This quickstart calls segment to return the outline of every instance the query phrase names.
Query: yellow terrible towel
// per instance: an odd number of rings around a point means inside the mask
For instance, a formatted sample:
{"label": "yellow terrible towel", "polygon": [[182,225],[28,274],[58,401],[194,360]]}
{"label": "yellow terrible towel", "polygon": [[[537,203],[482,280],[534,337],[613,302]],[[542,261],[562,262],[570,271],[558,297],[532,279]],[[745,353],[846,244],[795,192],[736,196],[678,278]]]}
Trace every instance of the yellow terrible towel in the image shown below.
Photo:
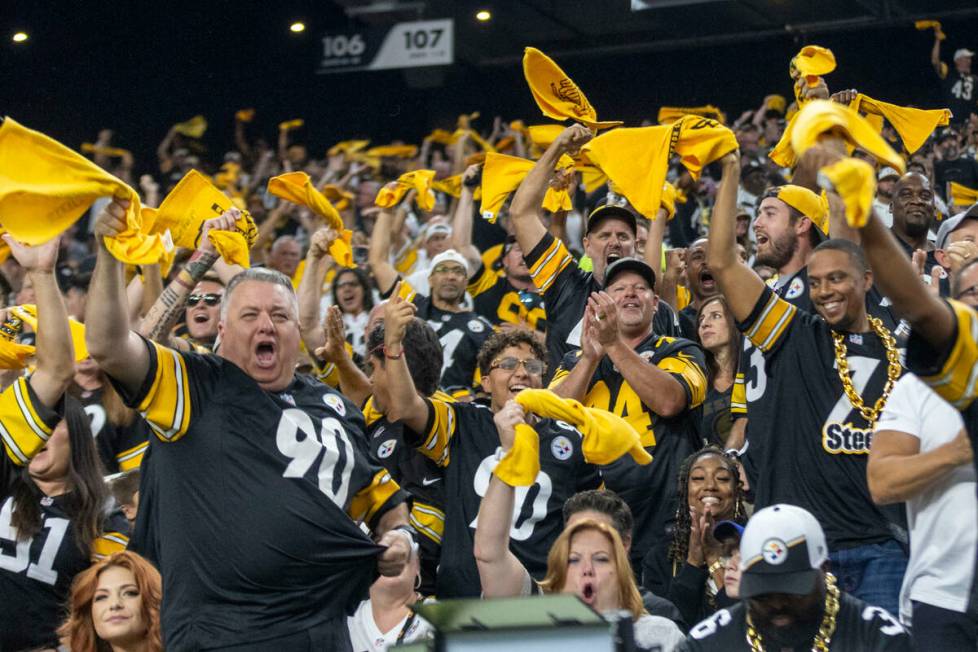
{"label": "yellow terrible towel", "polygon": [[882,128],[882,121],[879,117],[885,118],[899,134],[905,148],[911,154],[917,151],[926,141],[937,127],[948,125],[951,114],[949,109],[941,109],[927,110],[900,106],[876,100],[861,93],[848,106],[864,115],[873,123],[873,117],[878,117],[875,125],[880,132]]}
{"label": "yellow terrible towel", "polygon": [[649,464],[653,457],[642,447],[639,433],[622,418],[608,411],[595,408],[587,408],[574,399],[563,399],[547,389],[526,389],[517,394],[515,399],[524,409],[540,416],[561,420],[573,424],[583,433],[582,449],[585,459],[590,463],[603,465],[612,463],[627,453],[639,464]]}
{"label": "yellow terrible towel", "polygon": [[873,166],[861,159],[847,158],[825,167],[819,171],[818,181],[823,188],[836,190],[846,207],[846,218],[849,225],[856,228],[865,226],[871,213],[876,187],[876,175]]}
{"label": "yellow terrible towel", "polygon": [[397,180],[389,183],[382,187],[375,200],[376,205],[386,209],[397,205],[412,187],[416,192],[415,202],[422,210],[429,211],[434,208],[435,198],[432,186],[435,174],[435,170],[416,170],[401,175]]}
{"label": "yellow terrible towel", "polygon": [[622,125],[620,121],[599,122],[595,110],[582,91],[568,75],[552,60],[536,48],[526,47],[523,62],[524,75],[534,99],[544,115],[557,120],[572,119],[596,130]]}
{"label": "yellow terrible towel", "polygon": [[270,193],[287,201],[305,206],[326,220],[327,225],[337,233],[338,237],[331,242],[329,248],[330,254],[337,263],[345,267],[354,267],[351,245],[352,231],[346,229],[340,214],[327,198],[314,187],[308,175],[304,172],[293,172],[274,177],[269,180],[267,189]]}

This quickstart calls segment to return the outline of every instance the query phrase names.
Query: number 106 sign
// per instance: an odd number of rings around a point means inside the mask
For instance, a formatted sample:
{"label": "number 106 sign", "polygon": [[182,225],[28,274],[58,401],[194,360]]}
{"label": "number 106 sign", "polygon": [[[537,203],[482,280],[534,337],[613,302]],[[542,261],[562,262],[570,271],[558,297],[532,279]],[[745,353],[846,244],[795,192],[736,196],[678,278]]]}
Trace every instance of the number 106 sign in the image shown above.
{"label": "number 106 sign", "polygon": [[324,74],[364,70],[374,70],[446,65],[453,63],[454,32],[452,19],[400,23],[387,27],[350,32],[325,34],[321,41],[319,73]]}

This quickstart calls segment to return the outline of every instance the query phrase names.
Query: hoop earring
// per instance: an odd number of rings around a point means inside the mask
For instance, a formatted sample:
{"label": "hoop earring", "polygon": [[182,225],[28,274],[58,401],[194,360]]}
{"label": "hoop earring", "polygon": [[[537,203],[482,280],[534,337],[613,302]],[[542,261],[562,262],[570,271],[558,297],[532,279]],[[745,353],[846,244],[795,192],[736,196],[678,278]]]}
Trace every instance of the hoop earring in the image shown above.
{"label": "hoop earring", "polygon": [[416,576],[414,587],[416,591],[420,589],[422,583],[422,579],[420,573]]}

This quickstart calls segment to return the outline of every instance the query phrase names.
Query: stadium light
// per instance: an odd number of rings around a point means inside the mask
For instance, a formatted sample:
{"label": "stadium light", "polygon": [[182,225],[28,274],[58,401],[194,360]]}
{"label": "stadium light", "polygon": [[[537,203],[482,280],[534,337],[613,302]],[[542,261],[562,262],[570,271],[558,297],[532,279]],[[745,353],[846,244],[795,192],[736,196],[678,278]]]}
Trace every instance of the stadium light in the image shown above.
{"label": "stadium light", "polygon": [[290,25],[290,31],[294,33],[300,33],[304,31],[306,27],[304,23],[299,21],[296,21]]}
{"label": "stadium light", "polygon": [[16,43],[21,43],[27,41],[29,37],[28,33],[22,32],[16,32],[12,37],[12,41]]}
{"label": "stadium light", "polygon": [[492,16],[491,12],[487,9],[483,9],[478,11],[475,15],[476,19],[482,22],[486,22],[490,20]]}

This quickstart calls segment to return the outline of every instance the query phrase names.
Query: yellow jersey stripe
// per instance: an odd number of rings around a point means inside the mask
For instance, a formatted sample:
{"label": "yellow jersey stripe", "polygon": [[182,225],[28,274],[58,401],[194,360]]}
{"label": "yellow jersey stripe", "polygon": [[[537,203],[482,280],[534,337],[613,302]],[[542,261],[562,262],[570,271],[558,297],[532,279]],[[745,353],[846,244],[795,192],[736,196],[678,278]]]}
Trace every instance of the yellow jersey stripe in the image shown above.
{"label": "yellow jersey stripe", "polygon": [[97,560],[125,550],[128,544],[129,538],[122,534],[117,532],[106,532],[92,542],[91,551],[92,557]]}
{"label": "yellow jersey stripe", "polygon": [[570,372],[562,367],[559,367],[548,386],[548,389],[553,390],[561,384],[564,380],[570,373]]}
{"label": "yellow jersey stripe", "polygon": [[27,378],[20,378],[0,394],[0,435],[8,458],[17,466],[24,466],[46,443],[52,431],[37,414],[30,402]]}
{"label": "yellow jersey stripe", "polygon": [[529,270],[534,283],[541,293],[545,293],[552,284],[559,273],[574,261],[570,253],[559,239],[554,239],[553,243],[547,248],[540,258]]}
{"label": "yellow jersey stripe", "polygon": [[922,378],[941,396],[958,409],[965,409],[978,396],[978,312],[962,303],[950,299],[949,304],[954,312],[957,323],[957,337],[945,362],[938,374]]}
{"label": "yellow jersey stripe", "polygon": [[380,508],[399,490],[399,486],[386,469],[381,469],[374,476],[371,483],[356,493],[350,503],[347,513],[352,519],[369,523],[377,513]]}
{"label": "yellow jersey stripe", "polygon": [[734,384],[732,388],[731,395],[730,408],[732,413],[746,413],[747,409],[746,386],[743,374],[737,373]]}
{"label": "yellow jersey stripe", "polygon": [[46,440],[52,432],[52,429],[48,427],[37,413],[31,401],[27,384],[27,379],[21,378],[13,385],[15,397],[19,406],[25,422],[36,435]]}
{"label": "yellow jersey stripe", "polygon": [[429,505],[416,502],[413,506],[410,515],[410,520],[411,524],[418,532],[423,534],[436,543],[441,545],[444,532],[444,524],[445,516],[443,512]]}
{"label": "yellow jersey stripe", "polygon": [[473,298],[489,290],[497,284],[500,274],[492,270],[487,266],[483,266],[483,271],[480,276],[468,284],[467,289],[472,298]]}
{"label": "yellow jersey stripe", "polygon": [[190,400],[186,362],[180,354],[172,350],[153,343],[156,350],[157,359],[156,372],[152,386],[140,405],[139,410],[160,439],[164,441],[175,441],[185,434],[190,422]]}
{"label": "yellow jersey stripe", "polygon": [[450,458],[450,442],[455,433],[456,423],[454,409],[448,402],[432,397],[429,402],[433,410],[433,423],[422,444],[419,451],[440,466],[447,466]]}
{"label": "yellow jersey stripe", "polygon": [[116,460],[121,471],[128,471],[139,467],[145,452],[149,446],[149,442],[147,441],[116,455]]}
{"label": "yellow jersey stripe", "polygon": [[754,324],[745,333],[752,343],[765,352],[771,350],[793,318],[797,309],[791,304],[781,299],[772,293],[761,314]]}
{"label": "yellow jersey stripe", "polygon": [[705,399],[707,388],[707,379],[702,369],[690,360],[685,358],[682,353],[675,356],[670,356],[660,360],[656,366],[669,373],[677,375],[683,378],[689,388],[691,395],[689,409],[694,408],[702,404]]}

